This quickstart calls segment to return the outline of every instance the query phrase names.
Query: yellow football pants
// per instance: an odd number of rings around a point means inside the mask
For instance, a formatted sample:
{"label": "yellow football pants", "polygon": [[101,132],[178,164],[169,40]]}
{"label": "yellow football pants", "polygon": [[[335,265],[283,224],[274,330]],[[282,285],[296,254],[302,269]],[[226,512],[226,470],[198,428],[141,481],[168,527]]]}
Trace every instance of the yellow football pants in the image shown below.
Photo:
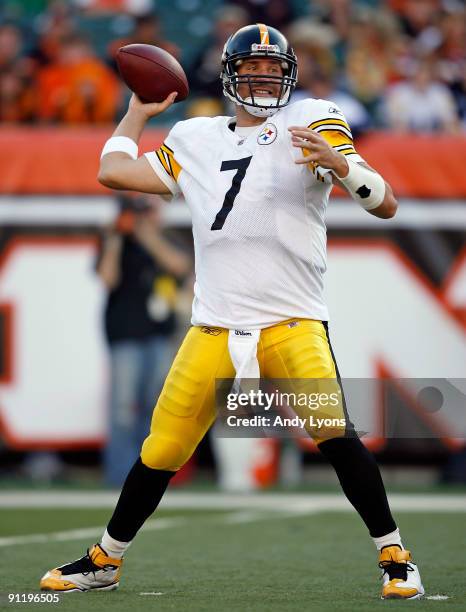
{"label": "yellow football pants", "polygon": [[[199,443],[216,418],[215,397],[215,381],[219,378],[234,378],[235,374],[228,350],[228,329],[205,327],[192,327],[188,332],[174,360],[154,410],[149,436],[144,441],[141,452],[142,463],[151,468],[176,472],[188,461]],[[298,319],[284,322],[261,331],[257,354],[262,378],[287,379],[334,379],[328,383],[340,388],[336,379],[336,369],[324,326],[320,321]],[[345,427],[308,432],[317,443],[345,434]],[[331,411],[333,417],[345,418],[343,400],[336,410]],[[318,409],[314,416],[318,417],[322,414]]]}

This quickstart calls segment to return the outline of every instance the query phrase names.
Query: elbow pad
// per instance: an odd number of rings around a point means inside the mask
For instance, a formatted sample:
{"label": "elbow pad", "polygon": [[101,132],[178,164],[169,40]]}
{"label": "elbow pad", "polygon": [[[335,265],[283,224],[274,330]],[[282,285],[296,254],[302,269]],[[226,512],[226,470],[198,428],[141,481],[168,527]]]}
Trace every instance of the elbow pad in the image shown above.
{"label": "elbow pad", "polygon": [[349,167],[349,172],[346,177],[342,178],[337,176],[338,180],[346,187],[353,199],[359,203],[365,210],[369,211],[375,209],[383,202],[385,195],[385,183],[383,179],[379,174],[368,169],[353,161],[346,159]]}

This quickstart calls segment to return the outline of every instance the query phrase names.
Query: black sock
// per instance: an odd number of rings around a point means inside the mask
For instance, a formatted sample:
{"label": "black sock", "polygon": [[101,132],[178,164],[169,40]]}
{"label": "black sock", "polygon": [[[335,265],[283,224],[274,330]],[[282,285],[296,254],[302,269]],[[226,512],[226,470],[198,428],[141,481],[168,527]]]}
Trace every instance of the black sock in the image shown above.
{"label": "black sock", "polygon": [[147,519],[156,509],[168,485],[171,478],[176,472],[152,469],[144,465],[139,457],[129,472],[124,484],[114,512],[106,528],[110,536],[119,541],[130,542]]}
{"label": "black sock", "polygon": [[317,447],[333,466],[336,472],[345,495],[357,511],[366,525],[372,537],[380,537],[395,530],[396,526],[390,510],[384,486],[379,469],[374,457],[362,443],[358,437],[335,438],[321,443]]}

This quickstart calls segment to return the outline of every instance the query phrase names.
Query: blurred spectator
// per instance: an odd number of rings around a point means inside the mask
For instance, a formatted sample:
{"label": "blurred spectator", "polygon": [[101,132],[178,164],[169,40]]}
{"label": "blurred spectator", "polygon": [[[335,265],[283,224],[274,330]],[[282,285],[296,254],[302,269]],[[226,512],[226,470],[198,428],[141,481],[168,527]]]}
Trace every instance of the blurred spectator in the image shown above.
{"label": "blurred spectator", "polygon": [[154,45],[165,50],[175,57],[179,58],[180,54],[179,48],[173,43],[165,38],[163,34],[160,20],[157,14],[153,12],[149,12],[138,16],[135,19],[133,31],[129,35],[124,38],[119,39],[112,42],[109,47],[109,53],[111,62],[116,70],[115,56],[120,47],[130,44],[138,43]]}
{"label": "blurred spectator", "polygon": [[35,21],[35,27],[39,36],[37,44],[31,53],[31,57],[40,65],[46,65],[53,62],[58,62],[62,47],[62,42],[75,34],[76,30],[75,17],[73,13],[71,5],[61,0],[55,0],[48,3],[47,10],[40,14]]}
{"label": "blurred spectator", "polygon": [[146,14],[153,8],[154,4],[153,0],[73,0],[74,4],[89,13],[119,13],[126,12],[133,15],[139,15]]}
{"label": "blurred spectator", "polygon": [[242,7],[249,16],[249,23],[263,23],[267,25],[282,30],[292,20],[294,12],[292,6],[293,2],[288,2],[281,0],[237,0],[233,3],[237,6]]}
{"label": "blurred spectator", "polygon": [[34,69],[30,64],[28,59],[24,57],[22,53],[24,46],[23,36],[21,30],[12,24],[6,24],[0,27],[0,121],[5,122],[27,122],[35,119],[36,109],[36,99],[31,77]]}
{"label": "blurred spectator", "polygon": [[386,117],[389,127],[401,131],[432,132],[436,131],[454,133],[458,128],[458,118],[453,96],[448,88],[434,77],[432,64],[430,60],[423,60],[418,63],[416,71],[412,78],[392,86],[388,92],[386,102]]}
{"label": "blurred spectator", "polygon": [[453,83],[452,88],[452,92],[455,99],[456,104],[458,111],[459,116],[462,122],[463,130],[466,130],[466,58],[462,65],[462,69],[460,74],[457,80]]}
{"label": "blurred spectator", "polygon": [[219,9],[212,29],[213,37],[210,42],[193,63],[190,78],[190,84],[192,91],[198,94],[215,97],[222,99],[222,87],[219,76],[221,69],[221,58],[224,45],[229,36],[240,28],[248,24],[250,19],[247,11],[238,6],[227,4]]}
{"label": "blurred spectator", "polygon": [[11,24],[7,24],[0,26],[0,72],[13,68],[21,53],[23,47],[23,43],[21,31],[15,26]]}
{"label": "blurred spectator", "polygon": [[438,64],[439,74],[443,81],[451,86],[462,80],[463,67],[466,60],[466,9],[462,9],[443,16],[440,27],[441,35],[441,43],[438,49]]}
{"label": "blurred spectator", "polygon": [[189,102],[186,112],[187,118],[200,117],[215,117],[223,114],[224,109],[222,103],[218,98],[206,97],[199,97]]}
{"label": "blurred spectator", "polygon": [[[330,87],[332,96],[339,96],[338,104],[345,105],[349,120],[355,125],[366,125],[362,115],[369,113],[373,125],[378,125],[380,108],[387,107],[385,94],[404,91],[390,86],[399,83],[411,82],[419,60],[429,58],[440,87],[430,88],[444,91],[442,83],[450,88],[461,117],[465,117],[464,66],[466,59],[466,12],[464,0],[305,0],[290,2],[278,0],[238,0],[231,3],[221,3],[212,18],[211,37],[193,60],[189,76],[194,111],[189,109],[189,104],[175,107],[178,112],[197,113],[198,97],[213,107],[219,99],[226,110],[230,104],[223,98],[219,76],[221,55],[225,41],[232,32],[251,22],[262,22],[285,30],[298,56],[300,86],[314,96],[319,86],[313,74],[325,75],[323,89]],[[96,44],[100,51],[107,45],[108,53],[106,60],[116,70],[115,55],[118,48],[131,43],[153,44],[180,58],[181,50],[163,34],[163,21],[155,11],[156,3],[152,0],[34,0],[35,8],[21,6],[19,0],[16,15],[37,15],[28,21],[37,33],[36,42],[29,31],[26,35],[14,23],[14,12],[7,13],[9,22],[0,26],[0,119],[13,122],[41,120],[71,123],[92,123],[114,120],[119,110],[120,81],[109,76],[102,58],[98,59],[90,45],[69,43],[79,38],[78,25],[96,18],[102,37]],[[188,24],[181,21],[178,25],[183,53],[192,53],[189,40],[182,40]],[[31,102],[37,94],[39,110],[31,108]],[[194,4],[188,3],[183,9],[193,11]],[[119,37],[108,44],[115,32],[120,32]],[[365,105],[366,113],[358,103]]]}
{"label": "blurred spectator", "polygon": [[34,90],[29,82],[23,78],[12,69],[0,72],[0,121],[8,123],[19,122],[27,122],[33,120],[36,114],[36,96]]}
{"label": "blurred spectator", "polygon": [[305,83],[300,79],[300,86],[293,95],[292,102],[300,100],[308,97],[329,100],[336,103],[342,111],[351,128],[354,137],[356,137],[369,128],[371,124],[371,117],[363,105],[353,96],[347,92],[337,88],[335,81],[331,76],[320,73],[316,70]]}
{"label": "blurred spectator", "polygon": [[298,87],[291,100],[296,101],[307,97],[325,99],[335,102],[341,109],[352,128],[354,137],[366,129],[371,125],[371,117],[362,103],[355,97],[343,89],[335,75],[338,73],[336,59],[333,49],[338,39],[336,31],[331,25],[319,24],[309,18],[304,18],[294,22],[289,28],[288,33],[290,41],[295,50],[298,60]]}
{"label": "blurred spectator", "polygon": [[394,47],[398,38],[398,27],[396,22],[389,14],[379,11],[366,11],[357,14],[351,24],[346,57],[346,78],[348,90],[360,101],[364,104],[370,113],[374,113],[384,94],[391,73],[394,53]]}
{"label": "blurred spectator", "polygon": [[315,19],[325,24],[331,25],[342,41],[346,39],[349,33],[349,27],[351,22],[352,12],[355,4],[360,4],[360,2],[352,2],[352,0],[310,0],[309,4],[310,8],[311,16]]}
{"label": "blurred spectator", "polygon": [[120,94],[120,85],[118,80],[107,66],[95,56],[87,40],[75,34],[64,41],[57,60],[39,71],[38,79],[38,111],[40,119],[47,121],[70,123],[96,123],[112,121],[115,117],[119,104]]}
{"label": "blurred spectator", "polygon": [[106,233],[97,266],[97,272],[110,292],[105,317],[106,333],[110,348],[111,362],[111,374],[109,436],[104,459],[106,483],[113,486],[121,485],[140,450],[142,442],[148,433],[152,411],[172,357],[172,340],[176,327],[174,307],[177,293],[177,279],[187,275],[191,267],[191,259],[162,235],[159,205],[159,200],[146,196],[122,197],[122,211],[115,225]]}
{"label": "blurred spectator", "polygon": [[389,3],[392,9],[398,13],[403,32],[413,39],[420,37],[428,38],[435,30],[435,27],[441,6],[440,0],[391,0]]}
{"label": "blurred spectator", "polygon": [[305,18],[294,21],[289,28],[287,32],[290,43],[294,49],[298,60],[298,75],[299,83],[306,87],[306,83],[311,79],[313,74],[317,71],[322,74],[327,74],[334,73],[336,66],[336,58],[333,48],[339,39],[336,32],[332,26],[316,22],[308,18]]}

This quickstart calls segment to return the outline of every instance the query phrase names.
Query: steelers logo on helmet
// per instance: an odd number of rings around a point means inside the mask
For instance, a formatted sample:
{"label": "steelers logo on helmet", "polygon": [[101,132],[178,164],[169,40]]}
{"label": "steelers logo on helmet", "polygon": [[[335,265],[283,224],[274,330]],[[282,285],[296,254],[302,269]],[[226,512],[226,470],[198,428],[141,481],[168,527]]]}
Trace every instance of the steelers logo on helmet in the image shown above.
{"label": "steelers logo on helmet", "polygon": [[[224,95],[238,105],[242,106],[251,114],[258,117],[269,117],[288,104],[297,81],[297,57],[284,35],[276,29],[262,24],[254,24],[240,29],[229,38],[224,47],[222,58],[222,70],[220,76],[222,82]],[[282,75],[262,74],[238,74],[238,68],[245,61],[252,58],[271,58],[279,61],[282,69]],[[250,94],[242,98],[237,91],[240,84],[246,84]],[[266,96],[267,90],[272,94],[271,90],[265,86],[273,84],[273,91],[279,84],[279,91],[278,96]],[[260,84],[263,88],[261,94],[257,95]]]}

